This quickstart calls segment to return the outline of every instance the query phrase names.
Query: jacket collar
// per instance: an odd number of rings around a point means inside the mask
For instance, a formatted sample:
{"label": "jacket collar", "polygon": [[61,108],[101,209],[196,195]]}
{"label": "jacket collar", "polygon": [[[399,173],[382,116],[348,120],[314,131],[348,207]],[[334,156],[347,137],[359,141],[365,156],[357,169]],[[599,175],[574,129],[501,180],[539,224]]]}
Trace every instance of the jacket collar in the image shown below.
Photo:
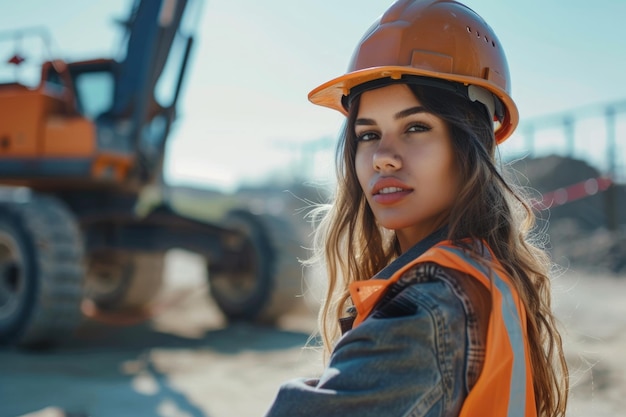
{"label": "jacket collar", "polygon": [[392,276],[398,270],[411,261],[417,258],[429,249],[438,243],[446,239],[448,230],[447,226],[444,226],[429,235],[417,243],[376,274],[373,278],[382,279],[386,279]]}

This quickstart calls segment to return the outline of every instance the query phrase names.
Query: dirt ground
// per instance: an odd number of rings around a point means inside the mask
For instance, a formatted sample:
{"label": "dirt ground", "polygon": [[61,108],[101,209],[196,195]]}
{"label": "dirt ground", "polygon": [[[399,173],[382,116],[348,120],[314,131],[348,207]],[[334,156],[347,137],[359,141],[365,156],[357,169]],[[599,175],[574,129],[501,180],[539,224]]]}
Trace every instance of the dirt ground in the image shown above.
{"label": "dirt ground", "polygon": [[[0,417],[115,417],[119,416],[204,417],[235,417],[262,416],[270,404],[281,382],[294,377],[316,375],[320,370],[320,354],[311,348],[303,349],[315,328],[314,308],[310,303],[284,320],[278,328],[267,328],[244,325],[227,326],[208,296],[201,264],[193,255],[178,251],[168,254],[166,284],[160,299],[168,304],[152,321],[130,326],[116,327],[87,321],[72,340],[49,352],[27,352],[10,349],[0,350]],[[570,271],[555,280],[555,303],[558,314],[566,329],[565,340],[573,385],[568,416],[603,417],[623,415],[626,408],[626,305],[626,278]]]}

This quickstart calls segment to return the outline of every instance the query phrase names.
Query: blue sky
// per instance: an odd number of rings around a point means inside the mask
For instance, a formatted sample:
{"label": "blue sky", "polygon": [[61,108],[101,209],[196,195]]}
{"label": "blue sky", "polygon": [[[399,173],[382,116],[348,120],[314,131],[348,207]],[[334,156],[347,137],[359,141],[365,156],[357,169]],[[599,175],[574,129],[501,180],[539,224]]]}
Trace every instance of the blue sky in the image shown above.
{"label": "blue sky", "polygon": [[[170,140],[166,165],[167,179],[173,183],[190,182],[226,189],[244,181],[262,178],[268,174],[285,175],[299,163],[293,150],[305,142],[336,136],[343,118],[330,110],[316,107],[307,101],[306,94],[315,86],[344,72],[355,45],[369,25],[391,4],[391,0],[322,0],[314,1],[274,0],[205,0],[197,13],[197,41],[180,107],[180,118]],[[626,4],[624,0],[599,0],[592,2],[577,0],[466,0],[466,4],[483,16],[496,32],[507,53],[512,78],[513,93],[523,121],[539,116],[609,101],[626,100],[626,36],[623,32]],[[91,1],[67,0],[4,0],[0,21],[2,30],[45,25],[53,36],[56,55],[69,60],[115,55],[120,40],[113,19],[125,17],[132,2],[128,0]],[[328,153],[315,158],[315,176],[333,172]],[[523,139],[517,133],[503,147],[523,152]],[[5,42],[0,44],[0,54],[11,55]]]}

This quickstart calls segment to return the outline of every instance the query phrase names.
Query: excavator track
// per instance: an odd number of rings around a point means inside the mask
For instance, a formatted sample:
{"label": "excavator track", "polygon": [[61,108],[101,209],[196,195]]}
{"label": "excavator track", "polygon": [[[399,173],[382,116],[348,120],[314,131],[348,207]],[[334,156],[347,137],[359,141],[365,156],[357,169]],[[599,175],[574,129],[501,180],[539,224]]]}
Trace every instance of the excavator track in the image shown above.
{"label": "excavator track", "polygon": [[84,252],[81,234],[73,215],[61,201],[51,196],[42,195],[23,189],[16,189],[0,202],[0,343],[25,347],[36,347],[54,344],[66,339],[79,324],[83,317],[80,308],[82,296],[82,281],[84,276],[83,259]]}
{"label": "excavator track", "polygon": [[233,210],[226,215],[223,224],[234,230],[239,230],[247,239],[246,243],[236,242],[234,246],[240,246],[236,256],[236,263],[227,267],[208,263],[208,279],[211,296],[227,319],[234,321],[250,321],[267,324],[274,324],[279,317],[292,309],[298,302],[302,293],[302,267],[299,261],[306,255],[292,227],[285,219],[266,214],[257,215],[245,210]]}
{"label": "excavator track", "polygon": [[87,272],[85,286],[85,296],[93,302],[100,309],[110,311],[125,311],[142,310],[152,302],[159,292],[163,282],[165,252],[128,252],[112,251],[92,254],[87,255]]}

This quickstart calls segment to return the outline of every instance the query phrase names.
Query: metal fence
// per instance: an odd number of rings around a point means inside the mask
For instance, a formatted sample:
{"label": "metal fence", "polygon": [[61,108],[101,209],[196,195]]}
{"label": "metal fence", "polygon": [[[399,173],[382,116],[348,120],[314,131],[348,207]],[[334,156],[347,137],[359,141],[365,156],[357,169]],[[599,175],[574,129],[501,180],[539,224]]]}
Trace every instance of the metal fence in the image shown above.
{"label": "metal fence", "polygon": [[538,157],[553,154],[583,160],[598,170],[603,175],[618,183],[626,183],[626,100],[587,106],[564,112],[523,120],[515,133],[513,138],[502,145],[502,156],[506,159],[512,159],[524,156],[531,157]]}

